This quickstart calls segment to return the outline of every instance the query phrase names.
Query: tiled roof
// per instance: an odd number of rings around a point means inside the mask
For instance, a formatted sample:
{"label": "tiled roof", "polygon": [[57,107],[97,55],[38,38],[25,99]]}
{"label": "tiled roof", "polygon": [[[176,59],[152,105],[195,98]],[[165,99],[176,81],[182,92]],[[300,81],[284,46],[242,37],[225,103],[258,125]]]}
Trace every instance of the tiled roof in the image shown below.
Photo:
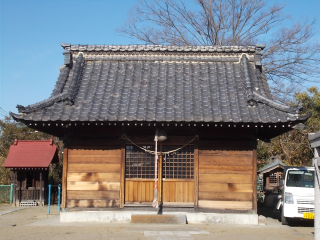
{"label": "tiled roof", "polygon": [[278,166],[283,166],[281,167],[288,166],[281,161],[282,160],[277,159],[276,160],[268,164],[262,168],[258,170],[258,173],[267,172],[274,169],[274,168]]}
{"label": "tiled roof", "polygon": [[46,141],[29,141],[15,140],[14,144],[10,146],[9,153],[7,158],[3,166],[7,168],[47,168],[52,161],[57,163],[58,159],[57,152],[56,153],[57,147],[53,144],[52,140]]}
{"label": "tiled roof", "polygon": [[266,79],[262,71],[261,60],[261,50],[265,47],[261,45],[247,47],[241,46],[175,46],[141,45],[119,46],[97,45],[77,45],[63,44],[65,59],[64,64],[60,69],[60,74],[50,99],[25,107],[18,105],[20,114],[11,114],[15,119],[29,121],[132,121],[199,122],[239,122],[268,123],[300,121],[309,117],[300,115],[300,109],[288,107],[273,101]]}

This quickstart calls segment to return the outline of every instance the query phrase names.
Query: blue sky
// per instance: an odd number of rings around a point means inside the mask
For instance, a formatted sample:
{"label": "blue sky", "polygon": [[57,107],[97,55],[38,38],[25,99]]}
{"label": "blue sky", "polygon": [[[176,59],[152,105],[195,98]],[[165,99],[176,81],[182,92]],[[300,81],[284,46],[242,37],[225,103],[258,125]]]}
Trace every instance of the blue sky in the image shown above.
{"label": "blue sky", "polygon": [[[125,37],[117,36],[115,28],[122,26],[131,7],[135,4],[137,0],[36,0],[0,0],[1,16],[0,59],[0,107],[7,112],[11,111],[17,113],[16,105],[20,104],[26,106],[47,99],[51,93],[59,74],[59,68],[63,63],[63,50],[60,46],[61,42],[75,44],[128,44],[139,43]],[[320,32],[320,15],[319,17],[320,0],[289,0],[284,12],[291,15],[296,20],[307,17],[312,18],[317,18],[316,28]],[[320,42],[320,33],[315,36]],[[4,116],[0,112],[0,119]]]}

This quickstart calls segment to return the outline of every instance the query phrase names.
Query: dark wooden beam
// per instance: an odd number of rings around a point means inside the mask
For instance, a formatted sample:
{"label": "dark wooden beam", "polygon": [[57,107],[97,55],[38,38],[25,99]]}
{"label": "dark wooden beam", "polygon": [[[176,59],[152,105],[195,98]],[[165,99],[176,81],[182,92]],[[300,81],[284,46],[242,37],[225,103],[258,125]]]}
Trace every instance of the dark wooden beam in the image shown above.
{"label": "dark wooden beam", "polygon": [[64,148],[63,159],[63,168],[62,185],[62,201],[61,208],[66,208],[67,192],[67,182],[68,164],[68,148],[66,147]]}
{"label": "dark wooden beam", "polygon": [[253,168],[253,175],[252,173],[253,181],[252,179],[253,183],[252,185],[253,187],[253,199],[252,197],[253,205],[253,209],[257,214],[257,152],[256,148],[254,149],[253,150],[253,156],[252,160]]}
{"label": "dark wooden beam", "polygon": [[194,208],[197,209],[198,209],[199,189],[199,147],[198,145],[199,141],[200,140],[196,139],[194,151]]}
{"label": "dark wooden beam", "polygon": [[125,196],[125,146],[124,142],[121,146],[121,165],[120,182],[120,208],[124,208]]}

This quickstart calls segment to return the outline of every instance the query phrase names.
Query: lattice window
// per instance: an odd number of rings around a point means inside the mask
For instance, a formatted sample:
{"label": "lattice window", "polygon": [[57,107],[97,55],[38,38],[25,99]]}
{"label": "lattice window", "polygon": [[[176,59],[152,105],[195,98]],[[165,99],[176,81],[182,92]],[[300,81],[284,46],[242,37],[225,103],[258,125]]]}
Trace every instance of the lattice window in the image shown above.
{"label": "lattice window", "polygon": [[[194,177],[194,147],[192,146],[187,146],[175,152],[163,156],[163,178],[172,179],[193,179]],[[162,151],[164,152],[172,150],[177,148],[179,147],[171,146],[169,147],[163,146]]]}
{"label": "lattice window", "polygon": [[271,174],[269,178],[269,183],[272,184],[272,183],[275,184],[277,183],[277,176],[274,172],[274,174]]}
{"label": "lattice window", "polygon": [[[137,147],[133,146],[126,146],[126,178],[135,178],[150,179],[154,179],[154,155],[145,152],[141,149]],[[144,146],[144,148],[152,150],[154,150],[154,146]]]}
{"label": "lattice window", "polygon": [[[194,146],[187,146],[173,153],[163,155],[163,163],[162,168],[163,178],[172,179],[194,179]],[[126,178],[154,179],[154,155],[147,153],[143,150],[137,147],[133,146],[126,146]],[[165,152],[179,148],[176,146],[163,146],[161,151]],[[154,150],[154,146],[142,146],[145,148],[150,150]]]}

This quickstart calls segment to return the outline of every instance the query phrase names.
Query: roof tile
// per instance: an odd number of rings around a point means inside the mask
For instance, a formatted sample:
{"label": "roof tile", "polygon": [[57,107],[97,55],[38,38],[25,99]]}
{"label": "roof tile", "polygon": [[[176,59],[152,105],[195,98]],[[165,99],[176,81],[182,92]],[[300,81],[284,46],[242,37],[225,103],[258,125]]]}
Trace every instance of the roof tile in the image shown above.
{"label": "roof tile", "polygon": [[64,44],[64,49],[72,53],[73,64],[61,68],[60,75],[50,98],[40,103],[25,107],[20,106],[19,110],[24,115],[13,115],[18,119],[37,121],[157,121],[235,122],[279,122],[293,121],[294,109],[276,103],[271,99],[271,94],[260,66],[256,66],[254,62],[255,47],[233,46],[229,47],[219,46],[159,46],[139,45],[119,46],[97,45],[72,45]]}

